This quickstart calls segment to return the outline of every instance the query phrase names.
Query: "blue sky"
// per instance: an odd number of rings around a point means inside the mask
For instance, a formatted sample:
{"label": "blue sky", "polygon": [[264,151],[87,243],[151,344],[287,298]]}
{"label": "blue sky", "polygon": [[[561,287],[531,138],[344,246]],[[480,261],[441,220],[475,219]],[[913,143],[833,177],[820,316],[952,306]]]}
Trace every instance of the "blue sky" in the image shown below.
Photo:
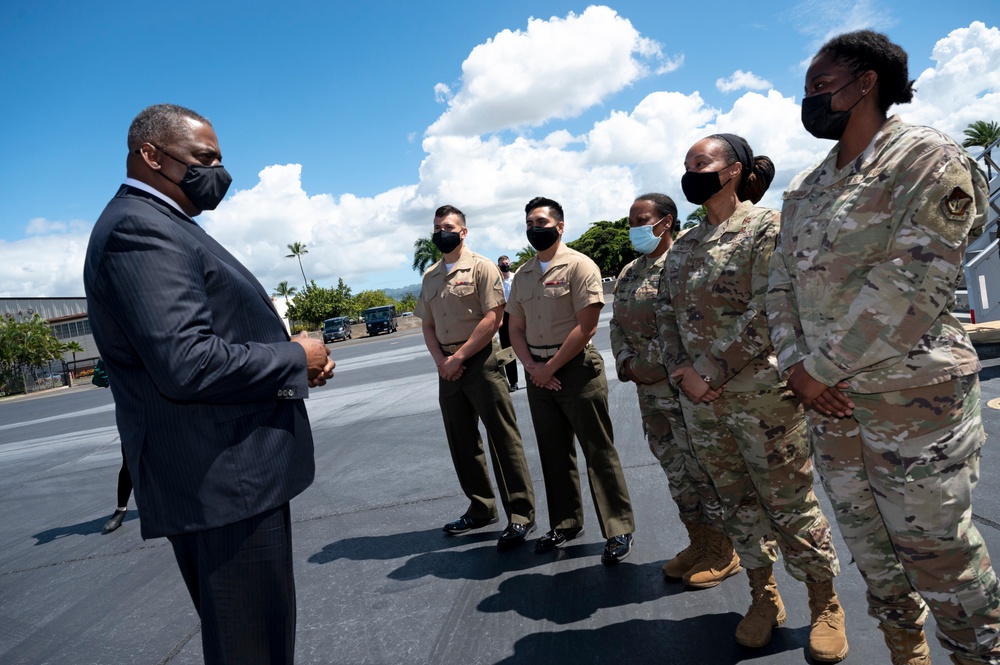
{"label": "blue sky", "polygon": [[736,131],[775,161],[779,174],[765,203],[777,206],[782,186],[831,147],[806,135],[796,120],[805,63],[828,36],[866,26],[885,32],[909,52],[912,78],[922,77],[915,103],[899,111],[905,119],[932,124],[956,136],[974,119],[1000,120],[1000,12],[994,0],[951,3],[911,1],[653,3],[625,1],[596,6],[567,2],[268,2],[95,3],[6,0],[0,5],[1,179],[4,195],[0,223],[0,293],[9,296],[82,296],[82,259],[88,231],[124,176],[125,134],[132,117],[148,103],[170,102],[188,106],[213,119],[234,185],[225,203],[199,220],[246,263],[269,290],[283,278],[297,285],[298,265],[284,256],[287,242],[307,242],[306,274],[323,285],[343,277],[354,289],[396,287],[420,281],[409,267],[412,241],[431,230],[430,210],[446,202],[469,214],[471,248],[492,257],[524,247],[522,204],[537,193],[559,199],[567,210],[568,238],[576,237],[593,221],[623,217],[635,194],[660,190],[678,199],[682,154],[694,140],[714,131]]}

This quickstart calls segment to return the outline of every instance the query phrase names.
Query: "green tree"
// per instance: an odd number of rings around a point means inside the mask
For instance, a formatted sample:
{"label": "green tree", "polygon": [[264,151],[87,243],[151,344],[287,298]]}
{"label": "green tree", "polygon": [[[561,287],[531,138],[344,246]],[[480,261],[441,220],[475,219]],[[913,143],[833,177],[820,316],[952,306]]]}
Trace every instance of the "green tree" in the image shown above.
{"label": "green tree", "polygon": [[73,361],[75,365],[76,359],[76,354],[80,352],[84,352],[86,350],[79,343],[75,341],[71,341],[62,345],[61,352],[71,352],[73,357]]}
{"label": "green tree", "polygon": [[[324,320],[339,316],[347,316],[350,312],[350,301],[349,296],[350,290],[341,279],[337,289],[319,287],[313,280],[303,291],[296,294],[288,306],[286,314],[289,320],[308,324],[314,329],[319,327]],[[344,298],[344,289],[348,297]]]}
{"label": "green tree", "polygon": [[63,346],[56,337],[45,320],[36,313],[30,318],[25,319],[6,314],[0,321],[0,380],[3,392],[27,392],[26,375],[31,368],[41,368],[51,361],[61,358]]}
{"label": "green tree", "polygon": [[305,275],[302,263],[302,256],[308,253],[305,243],[297,242],[286,245],[291,253],[284,258],[297,258],[303,278],[304,285],[308,288],[308,281]]}
{"label": "green tree", "polygon": [[421,274],[431,265],[442,259],[442,254],[434,244],[431,236],[418,238],[414,243],[414,256],[412,266],[413,270]]}
{"label": "green tree", "polygon": [[600,221],[594,223],[577,239],[566,244],[571,248],[577,250],[591,258],[598,266],[603,275],[616,277],[621,271],[624,266],[638,257],[629,239],[629,232],[628,217],[615,221]]}
{"label": "green tree", "polygon": [[414,311],[417,303],[417,296],[411,292],[407,292],[399,302],[399,311]]}
{"label": "green tree", "polygon": [[297,292],[297,288],[293,286],[290,286],[287,280],[279,282],[273,293],[273,296],[284,297],[287,305],[290,297],[294,296]]}
{"label": "green tree", "polygon": [[[971,123],[963,132],[967,138],[962,142],[962,146],[967,148],[974,147],[982,147],[984,150],[992,146],[1000,140],[1000,123],[983,121],[976,121]],[[990,158],[983,161],[986,163],[988,178],[992,181],[992,167]]]}
{"label": "green tree", "polygon": [[698,225],[706,218],[707,212],[704,206],[700,206],[687,216],[684,224],[682,230],[688,229]]}
{"label": "green tree", "polygon": [[381,290],[366,290],[357,294],[352,300],[352,309],[355,316],[359,316],[362,311],[369,308],[374,307],[397,304],[395,300],[388,296]]}
{"label": "green tree", "polygon": [[537,251],[529,245],[519,250],[515,256],[515,260],[511,264],[511,270],[515,271],[519,268],[531,258],[537,254]]}

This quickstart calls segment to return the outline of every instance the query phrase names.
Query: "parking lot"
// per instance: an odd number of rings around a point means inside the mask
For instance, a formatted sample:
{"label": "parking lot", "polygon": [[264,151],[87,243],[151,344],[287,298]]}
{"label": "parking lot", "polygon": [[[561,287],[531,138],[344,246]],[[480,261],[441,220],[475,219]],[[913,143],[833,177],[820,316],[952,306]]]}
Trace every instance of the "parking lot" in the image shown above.
{"label": "parking lot", "polygon": [[[779,569],[777,576],[789,617],[766,648],[754,652],[737,647],[731,636],[750,599],[745,576],[737,576],[711,590],[693,591],[662,581],[660,565],[687,543],[663,474],[643,441],[634,389],[610,377],[610,403],[616,438],[636,512],[636,544],[631,557],[615,568],[599,564],[603,541],[587,494],[587,535],[553,554],[537,555],[530,546],[499,554],[494,546],[503,522],[465,537],[444,537],[440,526],[461,514],[467,504],[457,488],[437,405],[436,374],[417,328],[330,345],[338,366],[333,382],[312,392],[307,403],[315,434],[317,471],[315,484],[292,503],[298,610],[297,659],[299,663],[676,663],[806,663],[809,616],[805,588]],[[134,503],[121,530],[103,536],[99,529],[113,510],[120,453],[110,391],[85,386],[0,402],[0,662],[7,664],[202,663],[198,620],[165,540],[141,541]],[[993,553],[1000,553],[1000,457],[997,453],[1000,348],[982,346],[985,426],[994,436],[986,445],[975,507],[976,520]],[[866,607],[863,585],[838,534],[836,542],[844,570],[836,585],[846,609],[851,652],[844,663],[886,663],[887,652]],[[524,390],[513,394],[536,490],[540,535],[547,527],[542,478]],[[603,314],[595,343],[609,361],[608,313]],[[933,662],[947,663],[945,651],[931,638]]]}

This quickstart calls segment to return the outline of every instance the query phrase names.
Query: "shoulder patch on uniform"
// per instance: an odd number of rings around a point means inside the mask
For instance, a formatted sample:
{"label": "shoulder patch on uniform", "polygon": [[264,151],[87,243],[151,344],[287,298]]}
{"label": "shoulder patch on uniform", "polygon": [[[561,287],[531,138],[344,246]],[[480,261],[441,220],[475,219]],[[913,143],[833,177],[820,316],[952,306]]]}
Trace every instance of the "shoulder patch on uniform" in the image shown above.
{"label": "shoulder patch on uniform", "polygon": [[495,279],[493,285],[494,288],[498,287],[501,283],[501,279],[498,275]]}
{"label": "shoulder patch on uniform", "polygon": [[971,205],[973,201],[973,197],[956,185],[950,193],[942,199],[941,204],[942,212],[950,219],[954,221],[965,221],[969,214]]}
{"label": "shoulder patch on uniform", "polygon": [[587,284],[588,290],[594,290],[600,288],[600,280],[596,276],[592,275],[588,278]]}

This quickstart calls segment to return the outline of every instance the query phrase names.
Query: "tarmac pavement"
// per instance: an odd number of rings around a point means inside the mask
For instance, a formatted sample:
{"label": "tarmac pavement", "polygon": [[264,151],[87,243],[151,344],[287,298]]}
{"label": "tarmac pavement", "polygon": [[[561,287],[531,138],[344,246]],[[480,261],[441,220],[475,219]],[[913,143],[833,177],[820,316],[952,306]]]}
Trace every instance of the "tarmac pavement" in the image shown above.
{"label": "tarmac pavement", "polygon": [[[709,665],[732,663],[807,663],[809,616],[805,587],[775,568],[789,618],[763,650],[737,647],[732,632],[750,602],[746,576],[741,574],[710,590],[694,591],[663,580],[659,566],[687,543],[663,474],[643,440],[634,388],[609,377],[611,407],[618,447],[636,512],[636,543],[630,558],[611,568],[600,564],[603,541],[586,488],[587,534],[555,553],[535,555],[532,541],[548,529],[541,470],[524,389],[513,394],[536,492],[539,528],[526,546],[499,554],[494,546],[504,521],[461,538],[444,536],[440,526],[462,514],[466,504],[454,477],[436,398],[436,374],[418,331],[331,344],[338,367],[333,382],[313,391],[307,402],[316,437],[317,481],[292,503],[298,608],[297,663],[375,664],[666,663]],[[198,621],[166,540],[141,541],[133,502],[121,530],[102,536],[101,527],[114,509],[120,450],[110,392],[85,385],[37,396],[0,400],[0,662],[7,664],[203,663]],[[867,615],[864,586],[835,528],[843,570],[835,585],[846,610],[851,651],[844,664],[888,663],[887,652],[874,620]],[[1000,464],[994,439],[986,444],[975,504],[976,521],[993,553],[1000,553]],[[983,402],[987,431],[1000,434],[1000,385],[1000,346],[983,346]],[[606,312],[594,342],[610,361]],[[947,654],[931,637],[933,662],[947,663]]]}

